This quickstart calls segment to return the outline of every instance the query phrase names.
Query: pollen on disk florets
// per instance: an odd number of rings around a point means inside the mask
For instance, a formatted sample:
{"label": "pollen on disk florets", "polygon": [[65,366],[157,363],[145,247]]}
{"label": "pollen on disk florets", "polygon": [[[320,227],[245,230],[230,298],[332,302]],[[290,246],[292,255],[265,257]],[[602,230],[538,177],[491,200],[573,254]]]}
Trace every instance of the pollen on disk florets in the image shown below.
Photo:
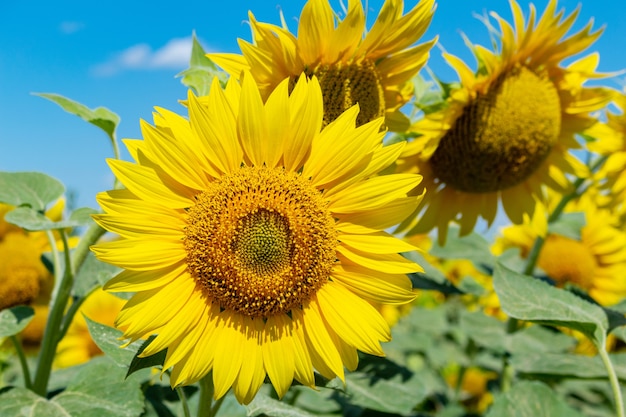
{"label": "pollen on disk florets", "polygon": [[297,173],[286,171],[281,168],[243,167],[237,171],[225,175],[196,197],[196,204],[188,209],[188,218],[184,243],[187,254],[188,269],[208,297],[219,302],[221,307],[254,317],[265,317],[286,312],[310,299],[327,280],[336,258],[335,251],[337,239],[334,221],[320,192]]}
{"label": "pollen on disk florets", "polygon": [[321,64],[307,72],[308,76],[317,76],[323,93],[324,114],[323,123],[327,125],[352,106],[358,103],[361,109],[357,118],[357,127],[385,115],[385,97],[381,77],[374,63],[365,60],[358,63],[338,63],[330,65]]}
{"label": "pollen on disk florets", "polygon": [[557,141],[561,130],[561,109],[559,96],[555,87],[547,77],[522,66],[517,66],[502,74],[485,94],[480,94],[464,109],[462,114],[442,139],[430,162],[436,176],[461,192],[482,193],[499,191],[519,184],[532,175],[546,158]]}

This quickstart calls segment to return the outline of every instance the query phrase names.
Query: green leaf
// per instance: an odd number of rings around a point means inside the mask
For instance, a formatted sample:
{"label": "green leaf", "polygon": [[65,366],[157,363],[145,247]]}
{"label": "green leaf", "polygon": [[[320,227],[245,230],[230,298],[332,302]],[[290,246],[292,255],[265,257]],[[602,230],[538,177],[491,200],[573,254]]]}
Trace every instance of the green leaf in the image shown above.
{"label": "green leaf", "polygon": [[0,393],[0,416],[23,417],[68,417],[68,413],[56,404],[51,402],[27,389],[18,387],[14,387]]}
{"label": "green leaf", "polygon": [[275,417],[313,417],[316,415],[271,398],[263,394],[257,394],[251,403],[246,406],[248,416],[253,417],[261,415],[265,415]]}
{"label": "green leaf", "polygon": [[98,212],[90,208],[81,208],[74,211],[68,219],[55,222],[50,219],[40,212],[32,208],[26,207],[18,207],[5,215],[5,220],[10,223],[18,226],[26,230],[33,231],[37,231],[72,228],[81,226],[91,222],[91,215]]}
{"label": "green leaf", "polygon": [[100,357],[90,361],[80,370],[65,391],[53,398],[51,402],[59,404],[70,416],[93,417],[138,417],[144,409],[143,395],[138,381],[125,379],[125,370],[116,366],[106,357]]}
{"label": "green leaf", "polygon": [[560,235],[575,240],[581,240],[581,228],[586,225],[586,221],[584,213],[575,212],[577,213],[563,213],[557,221],[549,224],[548,229],[548,233]]}
{"label": "green leaf", "polygon": [[56,200],[63,195],[65,188],[61,182],[47,175],[37,172],[0,172],[0,202],[15,206],[27,206],[42,213],[46,210],[46,205]]}
{"label": "green leaf", "polygon": [[94,288],[102,286],[114,276],[122,270],[115,266],[100,261],[90,252],[77,272],[75,279],[74,290],[74,294],[79,297],[87,296]]}
{"label": "green leaf", "polygon": [[121,344],[120,339],[124,333],[117,329],[94,321],[85,316],[85,318],[90,335],[98,347],[111,359],[118,365],[126,369],[132,361],[136,351],[140,348],[141,342],[137,341],[124,348],[120,347]]}
{"label": "green leaf", "polygon": [[60,95],[51,93],[33,93],[36,95],[47,99],[57,104],[64,110],[79,117],[89,123],[100,128],[108,135],[112,142],[115,142],[115,131],[120,119],[118,115],[105,107],[99,107],[94,109],[90,109],[84,105]]}
{"label": "green leaf", "polygon": [[608,327],[608,321],[605,313],[600,307],[582,299],[567,291],[559,289],[532,277],[523,275],[508,269],[500,264],[496,264],[493,280],[494,288],[499,298],[503,311],[511,317],[518,319],[554,326],[562,326],[578,330],[586,335],[599,347],[604,346]]}
{"label": "green leaf", "polygon": [[506,343],[509,351],[512,355],[533,353],[550,352],[565,352],[571,349],[578,343],[576,339],[559,331],[537,325],[533,325],[524,328],[507,336]]}
{"label": "green leaf", "polygon": [[[606,368],[599,356],[589,356],[577,354],[553,353],[534,354],[530,353],[525,355],[516,355],[511,358],[511,365],[518,373],[528,377],[547,377],[570,378],[593,379],[607,379],[607,373]],[[625,382],[626,378],[626,354],[611,354],[610,358],[619,379]]]}
{"label": "green leaf", "polygon": [[478,267],[491,267],[495,262],[495,258],[491,252],[489,244],[485,238],[476,233],[471,233],[462,237],[458,237],[459,231],[458,227],[450,227],[448,233],[445,246],[441,246],[437,244],[433,245],[430,254],[436,257],[446,259],[466,259],[471,261]]}
{"label": "green leaf", "polygon": [[91,417],[138,417],[143,412],[144,404],[142,392],[138,381],[124,380],[124,370],[115,366],[105,357],[98,357],[81,366],[65,390],[50,400],[38,396],[27,389],[19,388],[10,388],[0,393],[0,416],[22,417],[66,417],[70,416]]}
{"label": "green leaf", "polygon": [[127,373],[127,377],[136,372],[142,369],[149,368],[157,366],[162,366],[165,360],[167,353],[167,349],[163,349],[163,350],[152,355],[145,357],[141,357],[139,356],[150,343],[157,336],[151,335],[147,341],[143,342],[132,359]]}
{"label": "green leaf", "polygon": [[217,76],[223,84],[226,80],[226,74],[222,71],[206,56],[206,52],[198,41],[194,31],[192,35],[192,49],[190,61],[190,67],[176,75],[181,78],[182,84],[194,90],[197,95],[202,96],[208,95],[213,78]]}
{"label": "green leaf", "polygon": [[493,317],[488,316],[481,312],[471,312],[464,310],[460,310],[460,316],[459,325],[464,332],[478,345],[494,351],[502,352],[506,352],[505,341],[505,331],[503,322]]}
{"label": "green leaf", "polygon": [[510,391],[496,397],[494,403],[485,417],[585,417],[574,409],[569,406],[561,399],[545,384],[538,382],[528,382],[524,381],[518,383],[512,387]]}
{"label": "green leaf", "polygon": [[34,311],[31,307],[25,306],[17,306],[0,311],[0,338],[11,336],[19,333],[27,326],[34,316]]}

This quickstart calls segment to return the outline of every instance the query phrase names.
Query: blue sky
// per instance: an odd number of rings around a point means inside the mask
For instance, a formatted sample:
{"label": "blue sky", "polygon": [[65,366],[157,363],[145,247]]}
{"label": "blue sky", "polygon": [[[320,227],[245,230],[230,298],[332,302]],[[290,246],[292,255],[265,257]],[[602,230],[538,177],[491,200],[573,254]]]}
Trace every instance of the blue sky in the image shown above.
{"label": "blue sky", "polygon": [[[174,75],[186,68],[190,47],[190,34],[195,30],[206,50],[239,53],[236,38],[250,39],[250,32],[246,22],[248,10],[252,10],[258,20],[280,24],[278,9],[282,9],[290,28],[294,31],[304,0],[213,1],[141,2],[111,0],[106,2],[66,1],[3,1],[0,5],[0,171],[40,171],[57,178],[78,195],[77,205],[96,207],[95,193],[111,188],[113,178],[104,160],[112,154],[105,134],[31,92],[56,92],[91,107],[104,106],[119,114],[122,120],[118,130],[118,138],[140,138],[139,119],[151,120],[152,107],[159,106],[184,113],[177,100],[185,97],[186,89]],[[489,38],[485,27],[476,16],[492,10],[510,20],[510,8],[507,0],[439,0],[433,21],[423,40],[439,35],[440,46],[476,66],[460,35],[463,31],[474,42],[489,46]],[[600,71],[607,72],[625,69],[626,25],[620,24],[626,17],[626,2],[622,0],[584,1],[575,28],[582,28],[590,18],[595,17],[595,28],[605,26],[604,35],[588,50],[601,52]],[[455,81],[455,75],[442,60],[439,49],[435,47],[428,65],[444,81]],[[382,0],[368,0],[369,20],[378,14]],[[561,0],[558,5],[569,13],[579,5],[579,1]],[[601,82],[611,87],[622,88],[624,75]],[[535,5],[541,13],[548,0],[535,0]],[[406,0],[405,9],[413,8],[416,0]],[[330,0],[335,10],[340,10],[340,1]],[[519,1],[526,13],[529,2]]]}

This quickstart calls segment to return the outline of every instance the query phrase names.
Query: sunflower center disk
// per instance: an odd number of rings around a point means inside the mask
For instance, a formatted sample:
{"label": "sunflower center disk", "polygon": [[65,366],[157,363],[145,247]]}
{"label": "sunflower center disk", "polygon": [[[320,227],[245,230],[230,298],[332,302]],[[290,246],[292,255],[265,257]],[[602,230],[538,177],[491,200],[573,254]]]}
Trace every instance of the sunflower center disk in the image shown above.
{"label": "sunflower center disk", "polygon": [[238,256],[240,264],[259,276],[269,276],[280,271],[288,264],[290,255],[290,235],[289,226],[285,218],[280,215],[264,210],[249,214],[240,220],[238,228],[239,232],[233,243],[233,252]]}
{"label": "sunflower center disk", "polygon": [[540,254],[538,264],[557,284],[562,285],[566,283],[573,283],[587,290],[592,286],[597,263],[594,256],[584,244],[578,241],[558,235],[550,235],[546,240]]}
{"label": "sunflower center disk", "polygon": [[561,126],[561,110],[558,92],[550,80],[524,67],[517,67],[502,75],[492,86],[488,93],[480,95],[464,109],[463,113],[442,139],[430,162],[437,177],[457,190],[472,193],[494,192],[518,185],[532,175],[546,158],[559,137]]}
{"label": "sunflower center disk", "polygon": [[204,290],[206,296],[224,308],[255,317],[266,317],[287,312],[309,300],[326,281],[336,259],[335,252],[337,239],[334,221],[320,192],[298,174],[279,168],[243,167],[237,171],[224,176],[196,197],[196,204],[189,208],[184,242],[189,272]]}
{"label": "sunflower center disk", "polygon": [[360,112],[357,118],[357,127],[385,115],[385,98],[380,75],[372,62],[366,60],[360,63],[325,65],[321,65],[314,69],[310,75],[315,75],[319,80],[323,93],[324,115],[324,126],[335,120],[340,115],[355,104],[359,102]]}

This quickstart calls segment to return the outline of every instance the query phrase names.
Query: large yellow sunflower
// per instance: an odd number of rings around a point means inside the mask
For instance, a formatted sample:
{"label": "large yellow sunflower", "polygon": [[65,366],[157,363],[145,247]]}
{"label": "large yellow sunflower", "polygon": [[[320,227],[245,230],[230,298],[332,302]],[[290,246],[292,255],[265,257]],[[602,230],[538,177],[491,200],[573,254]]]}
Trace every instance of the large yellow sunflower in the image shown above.
{"label": "large yellow sunflower", "polygon": [[601,30],[592,32],[592,23],[573,35],[565,36],[576,20],[578,10],[565,18],[563,11],[556,13],[556,0],[551,0],[541,18],[535,23],[535,10],[532,6],[526,23],[520,5],[511,0],[514,27],[495,14],[501,32],[493,35],[499,40],[500,50],[491,51],[477,44],[472,48],[479,65],[475,73],[457,57],[445,53],[444,58],[458,73],[460,86],[451,90],[444,109],[427,115],[409,129],[419,135],[405,149],[398,163],[398,172],[421,172],[425,177],[420,187],[429,190],[413,219],[402,227],[410,233],[425,233],[437,226],[440,240],[444,240],[450,221],[459,221],[462,236],[473,230],[479,216],[491,224],[498,210],[499,200],[510,220],[518,225],[526,214],[532,216],[536,202],[544,199],[543,185],[562,191],[570,185],[566,173],[580,177],[588,174],[586,167],[568,151],[580,147],[574,136],[596,121],[589,114],[605,106],[611,97],[607,89],[583,87],[587,79],[600,76],[595,73],[599,58],[597,54],[591,54],[565,67],[559,65],[561,61],[583,51],[600,36]]}
{"label": "large yellow sunflower", "polygon": [[364,11],[360,0],[349,0],[347,13],[343,20],[339,20],[327,0],[309,0],[305,5],[300,16],[297,37],[290,33],[286,28],[256,21],[253,14],[249,14],[253,43],[238,40],[243,55],[214,53],[207,55],[233,77],[238,78],[243,70],[250,70],[258,84],[264,100],[285,77],[291,79],[291,85],[303,73],[309,77],[316,75],[321,85],[324,97],[324,123],[328,124],[353,105],[359,102],[361,111],[357,119],[359,125],[385,115],[385,126],[392,130],[405,130],[409,125],[409,120],[398,109],[412,98],[413,88],[409,81],[425,64],[435,40],[412,46],[425,32],[432,18],[434,10],[434,0],[422,0],[407,14],[403,16],[403,0],[386,0],[380,13],[370,30],[366,32]]}
{"label": "large yellow sunflower", "polygon": [[136,162],[109,160],[110,167],[127,189],[101,193],[97,199],[106,213],[95,217],[102,227],[121,236],[122,240],[98,244],[92,248],[99,259],[126,269],[106,285],[107,290],[135,292],[115,321],[129,340],[158,334],[142,354],[147,356],[168,348],[163,369],[172,368],[171,385],[192,384],[211,371],[217,399],[232,387],[239,402],[250,403],[267,375],[281,398],[294,380],[314,387],[314,369],[327,378],[344,377],[344,366],[352,371],[358,364],[357,350],[383,356],[379,342],[391,339],[388,324],[367,301],[400,304],[415,299],[407,274],[422,268],[398,254],[415,248],[383,231],[404,219],[417,205],[421,197],[406,196],[422,179],[416,174],[375,175],[394,162],[404,145],[382,146],[382,118],[355,128],[359,108],[355,105],[322,130],[322,91],[316,78],[300,77],[290,95],[288,79],[277,86],[264,103],[253,77],[246,72],[241,83],[231,80],[223,91],[215,78],[205,105],[190,93],[188,98],[189,120],[159,107],[154,126],[142,122],[143,140],[125,141]]}
{"label": "large yellow sunflower", "polygon": [[[626,269],[626,233],[616,226],[616,218],[607,210],[596,206],[593,197],[584,194],[580,199],[570,203],[565,207],[566,212],[584,212],[586,222],[581,231],[580,240],[556,234],[547,234],[538,259],[537,264],[557,286],[574,285],[585,291],[600,304],[607,306],[615,304],[626,297],[626,277],[623,273]],[[497,239],[493,249],[497,255],[512,247],[518,247],[522,257],[527,257],[538,235],[536,227],[532,226],[527,218],[522,225],[513,225],[503,229],[501,237]],[[555,206],[558,199],[552,192],[549,198],[549,206]]]}

